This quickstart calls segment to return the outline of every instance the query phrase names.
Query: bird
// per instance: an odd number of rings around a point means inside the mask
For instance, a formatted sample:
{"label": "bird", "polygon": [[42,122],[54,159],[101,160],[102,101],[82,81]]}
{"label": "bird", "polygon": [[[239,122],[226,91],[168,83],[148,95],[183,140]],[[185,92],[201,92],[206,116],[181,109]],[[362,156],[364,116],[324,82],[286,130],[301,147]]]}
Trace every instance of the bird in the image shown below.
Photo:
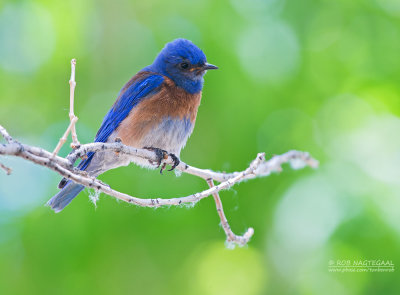
{"label": "bird", "polygon": [[[96,177],[109,170],[122,166],[127,166],[131,161],[141,166],[151,168],[159,167],[162,160],[166,155],[170,155],[174,162],[170,170],[174,169],[179,163],[180,153],[193,131],[201,99],[205,73],[209,70],[219,69],[215,65],[208,63],[204,52],[192,42],[186,39],[180,38],[167,43],[154,60],[152,64],[143,68],[122,87],[115,102],[105,116],[93,142],[102,142],[106,143],[118,141],[125,145],[152,150],[156,153],[158,160],[156,164],[142,158],[129,156],[111,151],[90,152],[82,159],[77,168],[88,173],[91,177]],[[61,211],[83,190],[84,186],[67,179],[63,178],[57,187],[61,190],[48,201],[47,205],[57,213]],[[160,172],[165,168],[164,164]]]}

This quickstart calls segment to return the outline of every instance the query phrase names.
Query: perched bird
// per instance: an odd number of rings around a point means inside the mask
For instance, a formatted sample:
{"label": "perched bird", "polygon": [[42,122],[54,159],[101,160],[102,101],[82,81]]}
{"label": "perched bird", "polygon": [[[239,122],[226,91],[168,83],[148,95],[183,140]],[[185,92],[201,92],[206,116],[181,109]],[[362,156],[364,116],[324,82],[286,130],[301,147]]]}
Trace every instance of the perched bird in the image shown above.
{"label": "perched bird", "polygon": [[[95,138],[95,142],[109,142],[120,141],[126,145],[154,150],[157,154],[159,159],[157,166],[145,160],[118,154],[112,151],[92,152],[88,153],[86,159],[81,161],[78,168],[95,177],[108,170],[127,165],[132,161],[140,165],[154,168],[159,166],[163,157],[168,153],[175,160],[171,170],[178,166],[180,152],[186,143],[193,130],[201,97],[201,93],[204,81],[203,77],[207,70],[218,69],[218,67],[208,63],[202,50],[187,39],[177,39],[165,45],[152,64],[144,68],[129,80],[121,90],[116,101],[104,118]],[[48,201],[47,205],[51,207],[56,213],[62,211],[85,187],[64,178],[59,185],[60,191]]]}

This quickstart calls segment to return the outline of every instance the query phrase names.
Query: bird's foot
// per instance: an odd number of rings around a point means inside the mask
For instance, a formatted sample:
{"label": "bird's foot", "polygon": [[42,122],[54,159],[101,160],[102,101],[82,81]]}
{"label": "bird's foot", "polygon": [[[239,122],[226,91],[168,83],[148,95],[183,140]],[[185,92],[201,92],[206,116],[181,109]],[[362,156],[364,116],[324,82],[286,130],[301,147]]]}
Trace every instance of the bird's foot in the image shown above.
{"label": "bird's foot", "polygon": [[143,148],[154,152],[155,152],[157,158],[156,162],[157,164],[157,168],[161,166],[162,161],[168,158],[168,152],[164,150],[158,148],[150,147],[145,147]]}
{"label": "bird's foot", "polygon": [[167,171],[172,171],[179,165],[180,161],[178,157],[174,154],[173,155],[172,153],[168,155],[172,158],[173,162],[173,164],[169,170]]}
{"label": "bird's foot", "polygon": [[166,151],[158,148],[150,147],[144,147],[144,149],[150,150],[156,153],[157,159],[156,164],[157,162],[157,169],[161,164],[160,174],[162,174],[166,167],[166,163],[164,162],[165,163],[161,163],[168,158],[169,155],[171,157],[173,161],[173,165],[170,167],[172,168],[167,171],[171,171],[173,170],[179,165],[180,161],[178,157],[175,154],[169,153]]}

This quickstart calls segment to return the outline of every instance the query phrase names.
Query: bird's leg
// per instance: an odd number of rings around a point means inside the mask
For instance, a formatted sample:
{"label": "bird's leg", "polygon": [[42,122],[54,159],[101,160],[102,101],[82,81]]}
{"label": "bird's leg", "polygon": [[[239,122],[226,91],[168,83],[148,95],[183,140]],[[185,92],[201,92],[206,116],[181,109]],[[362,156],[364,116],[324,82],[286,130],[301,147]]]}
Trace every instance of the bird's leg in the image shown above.
{"label": "bird's leg", "polygon": [[[168,171],[172,171],[179,165],[180,161],[178,157],[174,154],[170,153],[167,153],[166,157],[163,158],[165,159],[169,156],[171,157],[173,161],[173,165],[171,167]],[[163,163],[162,168],[161,166],[160,174],[164,174],[162,173],[166,166],[166,163]]]}
{"label": "bird's leg", "polygon": [[[150,147],[144,147],[144,149],[150,150],[156,153],[157,159],[157,168],[161,166],[162,161],[167,159],[169,155],[170,156],[172,157],[173,163],[172,167],[167,171],[171,171],[173,170],[179,165],[180,161],[178,157],[175,154],[169,153],[166,151],[158,148]],[[166,163],[163,163],[160,170],[160,174],[162,174],[166,167]]]}
{"label": "bird's leg", "polygon": [[[157,162],[157,168],[160,167],[162,160],[163,160],[167,159],[168,155],[168,153],[164,150],[158,148],[150,147],[145,147],[143,148],[154,152],[155,152],[157,159],[156,164]],[[162,167],[160,172],[162,175],[162,170],[166,169]]]}
{"label": "bird's leg", "polygon": [[179,165],[180,161],[178,157],[174,154],[170,153],[169,156],[171,156],[172,160],[173,160],[173,164],[171,168],[167,171],[172,171]]}

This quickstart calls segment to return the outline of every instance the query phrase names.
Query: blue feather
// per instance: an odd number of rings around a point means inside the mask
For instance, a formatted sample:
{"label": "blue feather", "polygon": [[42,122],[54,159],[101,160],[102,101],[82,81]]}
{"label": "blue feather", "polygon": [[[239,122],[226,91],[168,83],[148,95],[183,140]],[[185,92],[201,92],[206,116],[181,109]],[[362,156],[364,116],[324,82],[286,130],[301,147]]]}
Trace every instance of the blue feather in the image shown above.
{"label": "blue feather", "polygon": [[49,206],[57,213],[64,209],[85,187],[85,186],[78,184],[74,183],[70,179],[66,184],[62,190],[61,190],[47,202],[48,207]]}
{"label": "blue feather", "polygon": [[[115,131],[120,124],[128,115],[132,109],[134,107],[143,99],[157,93],[160,89],[161,84],[163,83],[164,79],[161,75],[149,74],[145,77],[139,76],[141,78],[134,82],[128,87],[122,89],[118,99],[114,105],[109,111],[104,118],[102,124],[95,137],[95,142],[106,142],[111,134]],[[82,170],[85,170],[94,156],[94,152],[89,152],[87,155],[87,159],[81,162],[78,167]]]}
{"label": "blue feather", "polygon": [[[95,142],[106,142],[111,134],[115,131],[123,120],[127,117],[130,112],[141,100],[158,92],[164,79],[161,75],[146,73],[141,72],[133,78],[127,85],[123,87],[116,102],[105,117],[99,130],[95,138]],[[56,212],[60,212],[66,206],[84,189],[84,185],[77,184],[71,181],[67,181],[63,179],[60,184],[62,189],[56,195],[51,198],[47,204]],[[95,153],[89,152],[86,159],[77,166],[81,170],[85,170],[93,158]]]}
{"label": "blue feather", "polygon": [[160,73],[168,77],[174,81],[177,86],[192,94],[199,93],[202,89],[204,81],[203,77],[204,73],[202,75],[198,75],[192,71],[189,75],[176,66],[183,61],[187,61],[191,64],[199,67],[205,65],[207,61],[206,57],[202,50],[190,41],[185,39],[177,39],[167,44],[157,56],[152,65],[148,66],[144,70]]}

